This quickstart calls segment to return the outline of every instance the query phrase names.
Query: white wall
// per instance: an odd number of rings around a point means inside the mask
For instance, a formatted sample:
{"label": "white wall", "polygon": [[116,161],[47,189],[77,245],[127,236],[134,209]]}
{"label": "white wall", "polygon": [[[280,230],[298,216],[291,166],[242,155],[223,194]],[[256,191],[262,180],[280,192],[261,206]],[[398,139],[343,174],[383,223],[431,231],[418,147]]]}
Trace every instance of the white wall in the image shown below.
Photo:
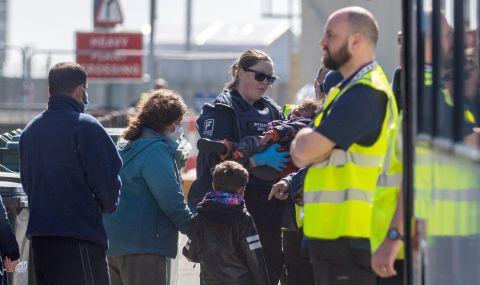
{"label": "white wall", "polygon": [[395,68],[399,63],[400,52],[396,41],[397,33],[401,28],[401,1],[399,0],[340,0],[331,1],[315,0],[302,0],[302,33],[300,39],[300,83],[304,84],[313,80],[320,65],[320,61],[322,53],[319,42],[323,34],[324,26],[329,15],[334,11],[340,8],[354,5],[364,7],[373,13],[379,24],[380,33],[376,53],[377,60],[384,69],[388,77],[391,78]]}

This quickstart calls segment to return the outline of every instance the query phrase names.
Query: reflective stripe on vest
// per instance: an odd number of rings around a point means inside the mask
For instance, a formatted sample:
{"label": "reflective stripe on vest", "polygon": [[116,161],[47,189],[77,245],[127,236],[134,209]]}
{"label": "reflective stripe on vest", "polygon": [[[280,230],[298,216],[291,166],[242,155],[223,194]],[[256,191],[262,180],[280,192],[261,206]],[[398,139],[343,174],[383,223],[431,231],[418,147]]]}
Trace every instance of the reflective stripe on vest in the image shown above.
{"label": "reflective stripe on vest", "polygon": [[321,166],[335,166],[339,167],[344,165],[348,163],[353,163],[360,166],[369,167],[378,167],[378,165],[382,164],[384,157],[383,155],[368,155],[360,153],[356,153],[348,152],[338,149],[334,149],[331,154],[329,159],[316,165]]}
{"label": "reflective stripe on vest", "polygon": [[388,139],[397,119],[397,108],[388,80],[380,66],[374,63],[362,68],[348,84],[341,91],[337,86],[331,89],[326,100],[324,110],[314,120],[315,127],[321,124],[322,119],[330,113],[336,101],[352,87],[358,84],[362,84],[382,92],[388,99],[387,108],[380,133],[375,143],[370,146],[364,146],[354,143],[347,150],[335,149],[326,161],[310,166],[305,179],[304,187],[304,232],[307,237],[330,239],[335,239],[342,236],[349,237],[370,237],[371,208],[373,195],[387,150]]}
{"label": "reflective stripe on vest", "polygon": [[379,180],[377,186],[382,187],[397,187],[402,184],[401,183],[403,178],[403,174],[401,173],[389,175],[385,173],[382,173],[379,178]]}
{"label": "reflective stripe on vest", "polygon": [[436,153],[433,157],[433,163],[431,168],[433,181],[432,190],[430,196],[431,202],[427,214],[429,226],[427,227],[429,236],[442,236],[459,237],[474,236],[478,235],[478,222],[473,219],[478,213],[478,190],[479,180],[476,163],[467,160],[459,159],[448,154],[440,153]]}
{"label": "reflective stripe on vest", "polygon": [[438,201],[445,200],[458,202],[475,200],[476,201],[480,201],[480,192],[478,188],[473,188],[475,189],[462,189],[455,191],[450,190],[452,189],[435,189],[435,190],[432,194],[432,200],[434,201]]}
{"label": "reflective stripe on vest", "polygon": [[350,188],[352,189],[347,189],[339,191],[318,191],[305,193],[304,199],[304,203],[308,203],[312,204],[319,203],[342,203],[348,201],[353,201],[353,200],[366,202],[371,203],[373,193],[369,191],[363,191],[365,190]]}

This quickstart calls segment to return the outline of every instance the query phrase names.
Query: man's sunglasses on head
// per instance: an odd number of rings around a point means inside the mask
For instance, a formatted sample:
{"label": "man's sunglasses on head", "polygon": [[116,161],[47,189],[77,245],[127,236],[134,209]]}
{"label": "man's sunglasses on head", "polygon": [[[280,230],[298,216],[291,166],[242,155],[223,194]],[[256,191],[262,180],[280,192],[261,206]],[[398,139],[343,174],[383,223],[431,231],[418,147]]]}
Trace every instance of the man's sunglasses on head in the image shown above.
{"label": "man's sunglasses on head", "polygon": [[244,68],[245,71],[254,73],[254,79],[257,81],[261,82],[265,80],[265,78],[270,85],[274,83],[277,78],[276,76],[271,76],[259,71],[254,70],[249,68]]}

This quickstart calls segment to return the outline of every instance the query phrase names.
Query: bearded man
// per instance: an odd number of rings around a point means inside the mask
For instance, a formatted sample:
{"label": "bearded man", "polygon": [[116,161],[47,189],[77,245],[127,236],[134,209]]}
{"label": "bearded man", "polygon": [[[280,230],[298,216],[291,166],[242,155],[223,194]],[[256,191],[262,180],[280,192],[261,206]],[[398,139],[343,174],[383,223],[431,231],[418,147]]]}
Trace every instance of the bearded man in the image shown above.
{"label": "bearded man", "polygon": [[341,284],[376,285],[376,277],[370,266],[370,228],[372,199],[378,177],[387,152],[387,146],[397,119],[397,107],[389,82],[382,69],[375,61],[375,49],[378,38],[378,25],[372,14],[362,7],[346,7],[331,14],[326,25],[324,35],[320,42],[323,52],[323,64],[326,68],[339,71],[345,79],[330,90],[322,112],[315,118],[313,127],[302,129],[291,144],[290,151],[292,159],[298,167],[308,167],[304,185],[304,235],[309,238],[309,250],[316,285]]}

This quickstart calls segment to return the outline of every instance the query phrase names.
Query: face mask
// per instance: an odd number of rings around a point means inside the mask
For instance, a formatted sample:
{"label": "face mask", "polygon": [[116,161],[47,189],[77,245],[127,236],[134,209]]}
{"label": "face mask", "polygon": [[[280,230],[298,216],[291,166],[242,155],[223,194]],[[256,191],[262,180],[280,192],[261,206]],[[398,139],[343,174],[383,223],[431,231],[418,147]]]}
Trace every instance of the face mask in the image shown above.
{"label": "face mask", "polygon": [[89,103],[88,96],[88,94],[86,90],[84,90],[86,89],[82,87],[84,92],[84,96],[82,98],[82,102],[84,105],[84,111],[86,111]]}
{"label": "face mask", "polygon": [[179,125],[175,124],[175,130],[172,132],[166,134],[166,137],[176,142],[180,137],[183,132],[181,125]]}

